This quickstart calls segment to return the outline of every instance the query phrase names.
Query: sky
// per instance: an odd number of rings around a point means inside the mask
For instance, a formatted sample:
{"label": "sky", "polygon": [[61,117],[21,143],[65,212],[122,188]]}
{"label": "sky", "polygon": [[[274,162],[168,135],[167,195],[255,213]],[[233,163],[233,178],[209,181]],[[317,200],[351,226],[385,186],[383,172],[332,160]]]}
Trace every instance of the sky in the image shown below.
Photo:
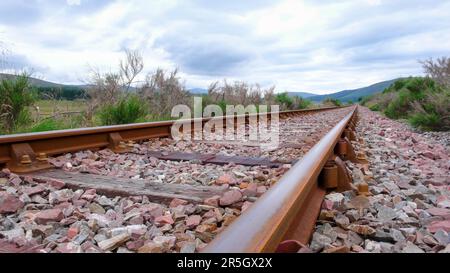
{"label": "sky", "polygon": [[205,88],[212,82],[225,79],[258,83],[264,87],[275,85],[277,91],[293,91],[323,94],[341,90],[361,87],[381,81],[406,76],[423,74],[419,60],[450,55],[450,1],[444,0],[303,0],[229,0],[225,1],[191,0],[0,0],[0,46],[5,53],[0,64],[0,71],[7,72],[25,70],[32,71],[36,77],[60,83],[75,84],[86,82],[89,78],[89,71],[93,68],[106,72],[115,72],[125,49],[139,50],[144,58],[144,72],[140,79],[159,67],[166,70],[179,69],[181,77],[188,88]]}

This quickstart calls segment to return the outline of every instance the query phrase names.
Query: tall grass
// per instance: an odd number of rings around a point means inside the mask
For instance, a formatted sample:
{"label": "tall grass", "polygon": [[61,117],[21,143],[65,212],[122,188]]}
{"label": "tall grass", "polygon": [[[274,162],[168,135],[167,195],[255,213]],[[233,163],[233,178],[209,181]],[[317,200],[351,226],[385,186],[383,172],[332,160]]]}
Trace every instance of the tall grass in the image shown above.
{"label": "tall grass", "polygon": [[31,119],[31,116],[28,109],[28,106],[32,105],[36,98],[36,95],[30,86],[27,73],[20,75],[14,79],[3,79],[0,83],[0,126],[2,131],[9,133],[15,130],[19,126],[23,124],[30,123]]}

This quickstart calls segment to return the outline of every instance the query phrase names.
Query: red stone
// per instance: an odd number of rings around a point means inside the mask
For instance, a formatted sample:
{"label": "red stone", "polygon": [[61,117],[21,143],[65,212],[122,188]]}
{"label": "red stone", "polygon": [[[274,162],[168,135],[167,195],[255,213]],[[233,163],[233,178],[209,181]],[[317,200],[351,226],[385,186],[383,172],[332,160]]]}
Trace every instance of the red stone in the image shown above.
{"label": "red stone", "polygon": [[18,210],[24,206],[24,204],[21,200],[14,196],[9,194],[5,194],[7,195],[3,197],[1,197],[0,202],[0,213],[14,213]]}
{"label": "red stone", "polygon": [[141,247],[144,245],[144,240],[142,239],[137,239],[139,240],[132,241],[128,241],[126,244],[126,246],[129,250],[136,251]]}
{"label": "red stone", "polygon": [[22,183],[22,179],[21,178],[17,176],[13,176],[13,173],[10,177],[9,182],[10,183],[17,187],[18,186]]}
{"label": "red stone", "polygon": [[433,152],[429,151],[426,151],[421,153],[423,156],[428,158],[432,160],[436,159],[436,157]]}
{"label": "red stone", "polygon": [[328,210],[332,210],[334,205],[334,202],[331,200],[329,200],[325,199],[322,204],[322,208]]}
{"label": "red stone", "polygon": [[238,190],[232,190],[227,192],[220,198],[220,200],[219,201],[221,206],[227,206],[235,203],[240,201],[242,197],[242,193]]}
{"label": "red stone", "polygon": [[4,169],[3,168],[1,172],[6,175],[8,176],[11,175],[11,171],[9,169],[5,168]]}
{"label": "red stone", "polygon": [[61,209],[49,209],[47,210],[43,210],[36,214],[35,218],[35,222],[39,224],[46,224],[49,222],[57,222],[61,221],[64,217],[63,213]]}
{"label": "red stone", "polygon": [[27,242],[24,244],[19,245],[17,244],[18,243],[10,242],[4,239],[0,239],[0,253],[37,253],[41,251],[42,249],[43,248],[37,245],[33,242]]}
{"label": "red stone", "polygon": [[235,184],[236,182],[232,176],[228,174],[225,174],[221,176],[216,180],[217,185],[218,184]]}
{"label": "red stone", "polygon": [[82,194],[81,199],[82,199],[89,201],[93,201],[91,200],[95,199],[96,195],[96,189],[89,189],[87,190]]}
{"label": "red stone", "polygon": [[72,239],[78,234],[79,230],[77,227],[71,227],[68,229],[67,236],[70,239]]}
{"label": "red stone", "polygon": [[176,198],[175,198],[170,202],[169,207],[173,208],[178,206],[181,205],[187,205],[188,203],[188,201]]}
{"label": "red stone", "polygon": [[60,180],[54,179],[50,179],[47,181],[48,185],[49,185],[56,189],[58,189],[58,190],[63,188],[64,186],[65,188],[65,182],[64,182]]}
{"label": "red stone", "polygon": [[217,206],[219,206],[219,202],[220,196],[216,195],[216,196],[211,197],[204,200],[204,204],[211,206],[219,207]]}
{"label": "red stone", "polygon": [[160,205],[156,204],[147,204],[149,205],[144,205],[140,208],[143,213],[148,213],[154,218],[156,218],[163,215],[163,209]]}
{"label": "red stone", "polygon": [[450,220],[446,220],[444,221],[434,221],[428,226],[428,230],[433,233],[437,232],[440,228],[441,229],[447,232],[450,232]]}
{"label": "red stone", "polygon": [[38,185],[34,187],[26,187],[21,191],[29,196],[33,196],[32,195],[41,193],[45,191],[47,189],[41,185]]}
{"label": "red stone", "polygon": [[32,176],[24,176],[23,179],[24,181],[30,184],[34,183],[34,180]]}
{"label": "red stone", "polygon": [[82,207],[86,204],[87,204],[88,201],[80,199],[78,200],[74,200],[73,203],[74,206]]}
{"label": "red stone", "polygon": [[243,191],[243,195],[246,196],[253,197],[257,195],[257,193],[258,185],[255,183],[249,183],[247,187]]}
{"label": "red stone", "polygon": [[63,202],[61,203],[60,203],[54,206],[53,208],[56,209],[66,209],[72,206],[73,205],[69,202]]}
{"label": "red stone", "polygon": [[441,208],[437,208],[436,207],[432,208],[425,210],[432,215],[435,216],[445,216],[450,214],[450,209]]}
{"label": "red stone", "polygon": [[258,197],[264,194],[267,190],[266,186],[258,186],[257,191],[257,195]]}
{"label": "red stone", "polygon": [[245,201],[242,206],[241,211],[242,209],[242,212],[248,209],[253,203],[248,201]]}
{"label": "red stone", "polygon": [[165,215],[157,217],[156,216],[155,222],[159,224],[173,224],[174,222],[171,216],[172,215]]}
{"label": "red stone", "polygon": [[189,228],[193,228],[199,225],[202,219],[203,218],[199,215],[190,215],[186,220],[186,226]]}

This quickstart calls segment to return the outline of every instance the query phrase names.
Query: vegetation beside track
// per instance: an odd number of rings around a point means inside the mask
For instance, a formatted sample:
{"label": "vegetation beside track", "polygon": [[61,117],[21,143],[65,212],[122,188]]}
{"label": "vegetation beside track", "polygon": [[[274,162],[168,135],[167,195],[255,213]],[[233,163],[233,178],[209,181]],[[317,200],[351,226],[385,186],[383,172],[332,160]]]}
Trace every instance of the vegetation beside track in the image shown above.
{"label": "vegetation beside track", "polygon": [[388,117],[394,119],[402,119],[406,120],[413,126],[426,131],[446,131],[450,130],[450,83],[450,58],[443,58],[436,61],[431,60],[422,62],[426,73],[426,77],[411,77],[398,80],[380,94],[362,99],[360,103],[374,111],[379,111],[383,113]]}

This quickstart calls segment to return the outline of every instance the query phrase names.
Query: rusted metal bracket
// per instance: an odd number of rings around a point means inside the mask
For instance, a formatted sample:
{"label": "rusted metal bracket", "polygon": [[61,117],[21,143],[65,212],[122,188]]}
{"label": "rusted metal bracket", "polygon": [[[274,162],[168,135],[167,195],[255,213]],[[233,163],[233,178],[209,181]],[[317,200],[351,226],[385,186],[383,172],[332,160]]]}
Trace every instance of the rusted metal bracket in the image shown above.
{"label": "rusted metal bracket", "polygon": [[11,160],[7,163],[7,167],[12,171],[16,173],[23,173],[41,170],[52,168],[52,166],[48,163],[48,159],[46,153],[39,153],[36,155],[31,146],[27,143],[19,143],[17,144],[12,144],[10,152]]}
{"label": "rusted metal bracket", "polygon": [[368,164],[368,161],[364,152],[359,152],[356,154],[353,147],[351,143],[348,139],[349,138],[345,137],[338,141],[338,143],[335,148],[335,154],[337,154],[341,159],[345,161],[349,160],[354,163],[361,164]]}
{"label": "rusted metal bracket", "polygon": [[362,182],[357,185],[358,194],[367,196],[370,195],[372,194],[370,193],[368,184],[366,182]]}
{"label": "rusted metal bracket", "polygon": [[351,141],[355,141],[357,140],[355,132],[350,127],[344,130],[345,137]]}
{"label": "rusted metal bracket", "polygon": [[297,240],[285,240],[279,244],[275,252],[278,253],[305,253],[310,252],[309,248],[302,243]]}
{"label": "rusted metal bracket", "polygon": [[134,143],[130,142],[126,143],[118,132],[112,132],[114,133],[109,133],[108,138],[109,144],[108,148],[115,152],[115,153],[119,153],[130,152],[132,149],[132,144]]}
{"label": "rusted metal bracket", "polygon": [[341,159],[345,161],[350,160],[351,162],[358,163],[356,155],[352,145],[348,139],[349,138],[345,137],[339,140],[335,148],[335,154],[339,156]]}
{"label": "rusted metal bracket", "polygon": [[352,177],[348,172],[345,163],[337,156],[332,156],[327,162],[322,171],[319,177],[319,184],[326,189],[332,189],[336,191],[340,192],[352,189],[351,185],[352,181]]}

